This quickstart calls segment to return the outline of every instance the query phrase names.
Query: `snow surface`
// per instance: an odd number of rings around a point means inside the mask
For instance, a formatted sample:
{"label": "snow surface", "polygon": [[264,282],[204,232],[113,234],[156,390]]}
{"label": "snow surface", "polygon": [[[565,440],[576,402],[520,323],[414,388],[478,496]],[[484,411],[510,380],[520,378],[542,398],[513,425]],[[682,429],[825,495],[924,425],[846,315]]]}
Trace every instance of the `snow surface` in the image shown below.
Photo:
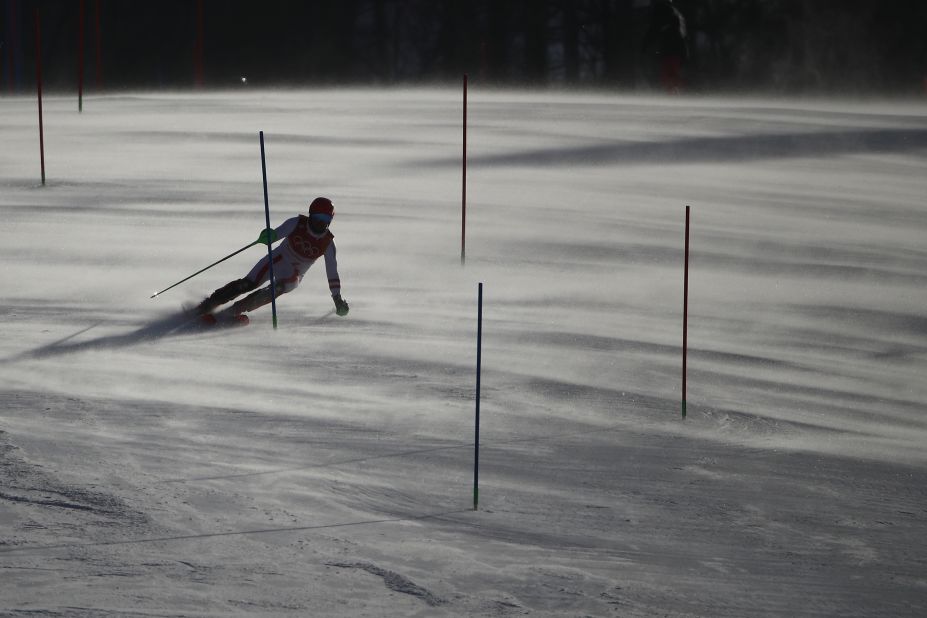
{"label": "snow surface", "polygon": [[[461,97],[454,89],[119,94],[87,98],[81,115],[72,97],[45,97],[47,187],[40,186],[36,104],[29,96],[0,98],[0,237],[3,335],[0,344],[0,610],[4,615],[271,616],[922,616],[927,614],[927,291],[927,110],[922,103],[676,98],[483,90],[470,86],[467,264],[460,267]],[[278,301],[280,329],[272,331],[269,309],[255,312],[248,328],[177,335],[166,328],[181,306],[246,273],[264,250],[257,246],[153,300],[148,296],[255,239],[264,222],[258,131],[265,130],[271,214],[275,225],[323,194],[336,202],[335,236],[349,317],[333,316],[323,268],[316,264],[299,289]],[[472,510],[476,296],[478,282],[485,282],[480,509]],[[684,205],[692,206],[688,419],[680,418]]]}

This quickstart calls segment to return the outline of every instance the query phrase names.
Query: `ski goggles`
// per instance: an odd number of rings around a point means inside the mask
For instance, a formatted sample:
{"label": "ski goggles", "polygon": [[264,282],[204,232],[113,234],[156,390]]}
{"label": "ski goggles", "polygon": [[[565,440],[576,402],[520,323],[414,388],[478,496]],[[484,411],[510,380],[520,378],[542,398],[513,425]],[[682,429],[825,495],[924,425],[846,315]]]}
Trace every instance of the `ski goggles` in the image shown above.
{"label": "ski goggles", "polygon": [[319,213],[315,213],[310,215],[310,220],[316,222],[322,223],[326,225],[326,226],[330,224],[332,220],[332,216],[327,214]]}

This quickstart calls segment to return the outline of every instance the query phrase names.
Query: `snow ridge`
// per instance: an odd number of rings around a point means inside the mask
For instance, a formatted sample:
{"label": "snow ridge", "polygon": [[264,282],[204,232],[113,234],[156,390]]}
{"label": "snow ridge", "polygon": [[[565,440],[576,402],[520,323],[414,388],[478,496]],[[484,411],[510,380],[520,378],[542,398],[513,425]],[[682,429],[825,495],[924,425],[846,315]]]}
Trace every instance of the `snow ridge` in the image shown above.
{"label": "snow ridge", "polygon": [[373,564],[364,562],[344,563],[338,563],[328,562],[328,566],[339,568],[359,569],[382,578],[387,587],[394,591],[414,596],[419,598],[430,606],[438,606],[444,604],[444,600],[400,574],[379,567]]}

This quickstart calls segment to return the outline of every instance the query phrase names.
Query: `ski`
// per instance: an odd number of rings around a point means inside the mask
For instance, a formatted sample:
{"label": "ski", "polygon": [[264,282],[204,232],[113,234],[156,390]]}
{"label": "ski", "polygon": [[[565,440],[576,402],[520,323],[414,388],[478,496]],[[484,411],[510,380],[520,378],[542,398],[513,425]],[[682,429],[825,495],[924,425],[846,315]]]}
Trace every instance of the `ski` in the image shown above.
{"label": "ski", "polygon": [[208,313],[200,316],[197,322],[198,326],[209,329],[222,328],[230,328],[246,326],[251,322],[247,315],[241,314],[233,315],[220,313],[218,314]]}

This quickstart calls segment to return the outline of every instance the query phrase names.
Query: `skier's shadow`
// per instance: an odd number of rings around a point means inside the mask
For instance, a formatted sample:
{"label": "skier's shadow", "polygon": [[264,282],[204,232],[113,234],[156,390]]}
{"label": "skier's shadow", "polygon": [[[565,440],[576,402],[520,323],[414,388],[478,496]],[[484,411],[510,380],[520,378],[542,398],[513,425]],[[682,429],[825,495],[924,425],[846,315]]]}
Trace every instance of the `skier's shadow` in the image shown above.
{"label": "skier's shadow", "polygon": [[7,362],[30,359],[39,359],[91,350],[123,348],[167,337],[199,332],[196,319],[184,314],[172,314],[124,334],[103,336],[88,340],[76,342],[72,340],[98,326],[104,322],[96,323],[61,339],[2,361]]}
{"label": "skier's shadow", "polygon": [[[203,327],[199,317],[184,312],[166,316],[130,332],[118,335],[109,335],[77,342],[71,341],[105,322],[101,321],[56,341],[5,359],[0,359],[0,365],[23,360],[39,359],[91,350],[124,348],[143,343],[174,336],[191,335],[208,332],[212,329]],[[336,313],[332,310],[308,322],[312,324],[320,324]]]}

